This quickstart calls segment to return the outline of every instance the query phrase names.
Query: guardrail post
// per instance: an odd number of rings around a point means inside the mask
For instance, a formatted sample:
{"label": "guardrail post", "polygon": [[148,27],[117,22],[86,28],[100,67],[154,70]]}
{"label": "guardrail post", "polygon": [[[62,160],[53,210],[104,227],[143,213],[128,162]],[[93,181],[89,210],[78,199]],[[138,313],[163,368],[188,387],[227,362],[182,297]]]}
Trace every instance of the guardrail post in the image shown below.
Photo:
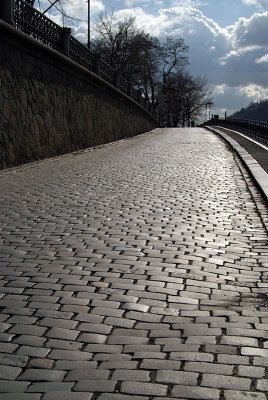
{"label": "guardrail post", "polygon": [[97,54],[95,54],[94,70],[94,72],[98,75],[100,75],[101,60],[101,56],[98,52]]}
{"label": "guardrail post", "polygon": [[71,56],[70,55],[70,42],[71,28],[65,27],[63,27],[62,30],[62,54],[63,54],[67,57]]}
{"label": "guardrail post", "polygon": [[15,26],[14,17],[14,0],[1,0],[0,3],[0,19],[13,26]]}

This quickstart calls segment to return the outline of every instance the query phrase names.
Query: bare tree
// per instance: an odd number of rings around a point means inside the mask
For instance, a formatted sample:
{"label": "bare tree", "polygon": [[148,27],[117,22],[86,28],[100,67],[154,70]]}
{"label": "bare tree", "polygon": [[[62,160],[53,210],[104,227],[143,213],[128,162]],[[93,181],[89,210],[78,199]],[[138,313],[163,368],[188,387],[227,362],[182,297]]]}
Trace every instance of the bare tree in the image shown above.
{"label": "bare tree", "polygon": [[[74,17],[70,15],[65,11],[65,7],[67,3],[72,4],[72,0],[48,0],[47,2],[47,6],[43,11],[41,5],[40,0],[37,0],[39,9],[44,13],[42,14],[47,14],[50,10],[55,9],[61,14],[62,20],[62,25],[65,26],[68,20],[72,23],[74,22],[72,21],[80,22],[84,22],[85,20],[77,18]],[[34,5],[35,1],[36,0],[27,0],[28,3],[34,3],[30,5]]]}
{"label": "bare tree", "polygon": [[188,124],[190,124],[190,121],[194,119],[200,115],[200,111],[203,110],[207,102],[213,100],[211,96],[212,92],[209,86],[206,78],[198,76],[194,78],[194,77],[189,76],[185,86],[185,94],[183,98],[184,121],[188,121]]}
{"label": "bare tree", "polygon": [[167,79],[173,74],[184,69],[185,66],[189,63],[188,58],[185,54],[187,53],[189,48],[185,44],[182,38],[175,39],[170,37],[166,37],[166,42],[164,42],[161,47],[162,69],[162,79],[163,91],[164,95],[167,85]]}
{"label": "bare tree", "polygon": [[132,75],[131,77],[133,84],[143,92],[143,94],[147,101],[151,102],[152,106],[155,108],[157,101],[157,95],[156,97],[158,83],[159,79],[160,59],[160,43],[158,39],[142,32],[140,32],[133,39],[131,46],[132,48],[132,62],[130,66],[132,69]]}
{"label": "bare tree", "polygon": [[196,77],[191,76],[189,72],[185,71],[180,71],[168,79],[168,86],[166,95],[166,99],[164,119],[162,120],[162,124],[168,126],[176,126],[179,122],[183,127],[187,123],[189,126],[191,121],[198,117],[205,106],[207,101],[212,99],[211,96],[211,90],[206,78],[198,76]]}
{"label": "bare tree", "polygon": [[206,79],[198,77],[194,78],[186,70],[188,63],[188,47],[182,38],[167,37],[163,42],[147,33],[137,30],[134,17],[128,17],[123,20],[117,20],[114,13],[107,14],[101,13],[98,20],[94,26],[95,38],[92,43],[93,51],[100,53],[105,61],[115,68],[138,89],[142,90],[143,96],[152,104],[154,111],[158,113],[159,123],[166,126],[175,126],[179,123],[184,124],[197,116],[207,100],[209,95],[209,89]]}
{"label": "bare tree", "polygon": [[122,65],[126,63],[126,59],[130,50],[130,45],[136,33],[135,22],[135,18],[129,17],[122,21],[117,21],[113,12],[109,14],[105,13],[100,13],[98,21],[93,26],[96,36],[92,43],[92,47],[95,52],[101,53],[105,61],[115,68],[119,70],[123,69]]}
{"label": "bare tree", "polygon": [[175,85],[176,81],[175,77],[182,73],[185,69],[186,65],[189,63],[187,55],[186,55],[189,49],[182,38],[172,38],[168,36],[165,41],[160,46],[160,68],[159,73],[158,96],[158,115],[160,124],[164,124],[168,126],[174,125],[174,116],[177,114],[172,111],[172,99],[170,96],[175,93]]}

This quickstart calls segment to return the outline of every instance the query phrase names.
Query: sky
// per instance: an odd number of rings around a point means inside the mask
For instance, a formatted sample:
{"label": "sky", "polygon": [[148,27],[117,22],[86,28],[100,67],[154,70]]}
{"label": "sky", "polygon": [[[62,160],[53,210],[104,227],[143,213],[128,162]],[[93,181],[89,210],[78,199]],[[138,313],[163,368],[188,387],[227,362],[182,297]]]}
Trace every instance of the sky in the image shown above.
{"label": "sky", "polygon": [[[101,12],[114,12],[116,17],[135,16],[137,28],[161,39],[168,35],[175,37],[182,37],[189,48],[189,70],[192,75],[206,77],[213,91],[213,106],[212,113],[224,116],[225,111],[230,115],[253,102],[268,99],[268,0],[146,0],[90,0],[91,22],[93,23]],[[66,12],[80,20],[72,23],[72,35],[83,42],[87,42],[87,14],[88,4],[87,0],[62,0]],[[51,11],[51,15],[55,21],[62,25],[62,18],[54,7]],[[41,0],[41,6],[44,7],[48,4],[48,0]],[[70,26],[70,21],[65,21],[66,25]]]}

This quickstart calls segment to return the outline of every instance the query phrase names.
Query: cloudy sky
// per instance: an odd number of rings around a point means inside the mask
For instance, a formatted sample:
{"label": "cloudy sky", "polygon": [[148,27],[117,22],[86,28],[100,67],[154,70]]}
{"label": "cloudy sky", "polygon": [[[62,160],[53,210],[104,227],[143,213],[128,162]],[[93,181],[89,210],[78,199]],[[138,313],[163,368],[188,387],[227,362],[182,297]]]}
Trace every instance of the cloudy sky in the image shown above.
{"label": "cloudy sky", "polygon": [[[257,101],[268,98],[268,0],[149,0],[91,0],[91,20],[93,21],[101,11],[108,12],[114,11],[119,17],[132,15],[136,17],[137,27],[159,38],[169,35],[182,37],[190,48],[189,53],[190,64],[189,68],[192,74],[206,77],[214,91],[214,106],[213,113],[223,116],[226,109],[228,115],[246,106],[252,101]],[[64,0],[66,12],[81,20],[73,25],[73,35],[82,41],[87,42],[87,0]],[[53,9],[52,13],[58,22],[61,23],[60,17],[56,15],[58,10]],[[49,2],[41,0],[42,7]]]}

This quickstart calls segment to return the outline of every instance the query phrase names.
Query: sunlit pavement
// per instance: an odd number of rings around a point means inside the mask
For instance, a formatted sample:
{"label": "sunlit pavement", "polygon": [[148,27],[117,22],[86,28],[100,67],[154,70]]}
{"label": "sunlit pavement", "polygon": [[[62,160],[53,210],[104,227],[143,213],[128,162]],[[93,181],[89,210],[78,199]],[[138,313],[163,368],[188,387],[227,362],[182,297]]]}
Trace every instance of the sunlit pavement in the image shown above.
{"label": "sunlit pavement", "polygon": [[268,259],[267,232],[264,224],[268,216],[267,207],[237,156],[214,134],[201,128],[158,129],[140,136],[92,149],[7,170],[0,171],[0,251],[1,286],[0,291],[0,400],[148,400],[187,399],[236,400],[265,400],[268,389],[267,369],[268,361]]}

